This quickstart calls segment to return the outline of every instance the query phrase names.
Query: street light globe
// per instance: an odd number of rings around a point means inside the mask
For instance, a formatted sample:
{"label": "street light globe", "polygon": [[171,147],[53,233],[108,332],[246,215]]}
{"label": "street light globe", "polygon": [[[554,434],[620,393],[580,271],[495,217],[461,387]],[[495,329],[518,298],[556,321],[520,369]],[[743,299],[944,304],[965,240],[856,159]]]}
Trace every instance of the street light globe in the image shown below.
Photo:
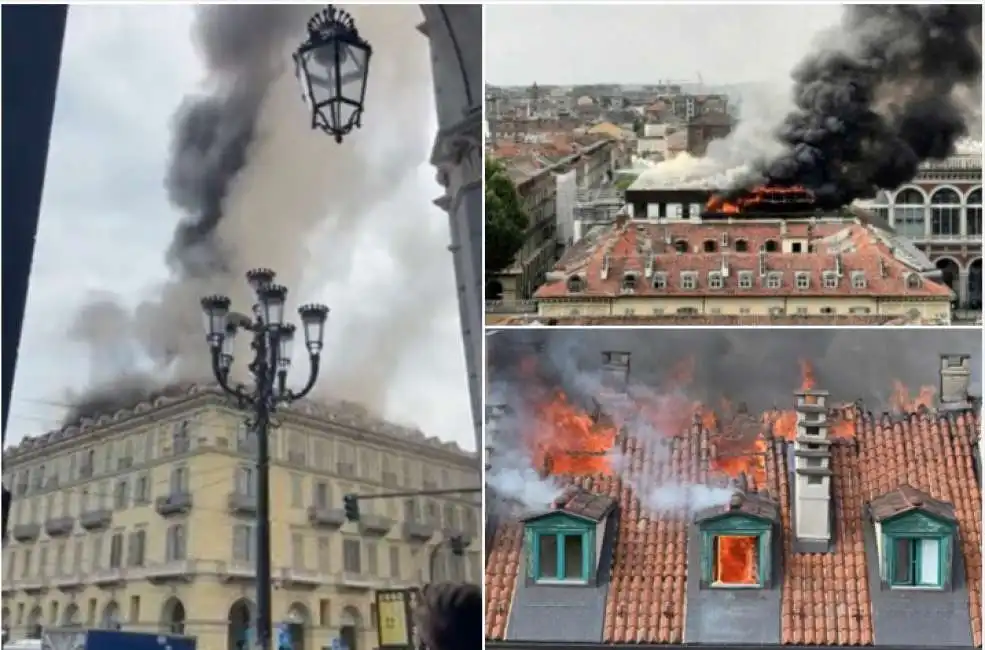
{"label": "street light globe", "polygon": [[318,128],[335,138],[338,143],[355,128],[360,127],[370,60],[372,49],[368,42],[360,37],[353,18],[345,11],[329,5],[310,19],[307,26],[308,36],[294,55],[296,74],[302,89],[302,95],[311,110],[312,128]]}

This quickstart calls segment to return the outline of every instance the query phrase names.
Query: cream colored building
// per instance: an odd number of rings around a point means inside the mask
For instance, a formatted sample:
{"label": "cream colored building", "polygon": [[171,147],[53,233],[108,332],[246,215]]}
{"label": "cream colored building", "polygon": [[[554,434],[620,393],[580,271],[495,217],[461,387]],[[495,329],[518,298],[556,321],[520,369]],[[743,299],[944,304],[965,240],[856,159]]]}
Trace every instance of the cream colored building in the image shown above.
{"label": "cream colored building", "polygon": [[[126,630],[175,632],[196,636],[201,650],[227,650],[242,638],[255,604],[255,517],[257,486],[253,453],[256,441],[231,403],[211,388],[193,388],[24,442],[4,452],[4,480],[15,493],[3,555],[3,625],[14,639],[37,634],[39,626],[121,626]],[[442,544],[438,554],[438,578],[480,581],[480,495],[361,501],[362,522],[346,523],[342,510],[342,494],[479,486],[478,457],[406,429],[374,420],[352,405],[322,406],[303,404],[280,411],[271,442],[273,621],[287,624],[297,648],[318,650],[340,636],[354,650],[376,647],[375,589],[417,586],[429,579],[428,559],[433,546],[458,533],[471,540],[464,557],[453,557]]]}

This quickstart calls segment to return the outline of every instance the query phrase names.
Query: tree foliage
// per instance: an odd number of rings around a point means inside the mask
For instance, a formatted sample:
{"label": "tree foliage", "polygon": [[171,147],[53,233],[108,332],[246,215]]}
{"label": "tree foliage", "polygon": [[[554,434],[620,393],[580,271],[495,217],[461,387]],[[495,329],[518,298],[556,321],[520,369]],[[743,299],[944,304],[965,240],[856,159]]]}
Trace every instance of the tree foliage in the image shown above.
{"label": "tree foliage", "polygon": [[522,209],[516,188],[502,163],[487,157],[485,163],[485,273],[495,273],[508,267],[522,246],[529,219],[526,213]]}

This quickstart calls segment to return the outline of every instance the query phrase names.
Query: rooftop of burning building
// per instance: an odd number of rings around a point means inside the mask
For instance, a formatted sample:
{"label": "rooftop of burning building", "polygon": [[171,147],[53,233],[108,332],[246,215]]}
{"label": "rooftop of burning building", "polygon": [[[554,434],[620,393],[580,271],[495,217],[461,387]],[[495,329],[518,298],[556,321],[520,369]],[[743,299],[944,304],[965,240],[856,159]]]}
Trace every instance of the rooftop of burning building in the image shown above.
{"label": "rooftop of burning building", "polygon": [[[105,435],[111,435],[123,428],[131,428],[164,417],[208,405],[235,407],[235,403],[215,383],[200,384],[192,383],[165,387],[128,407],[90,417],[83,417],[58,429],[37,436],[27,437],[3,450],[3,463],[21,463],[50,452],[54,446],[81,445]],[[373,416],[362,406],[347,401],[323,402],[307,400],[279,407],[278,412],[282,418],[308,420],[319,426],[353,431],[361,437],[378,438],[384,444],[397,442],[415,447],[473,459],[477,454],[463,450],[456,444],[428,436],[416,429],[388,422]]]}
{"label": "rooftop of burning building", "polygon": [[851,326],[936,325],[936,321],[927,318],[917,310],[910,310],[914,312],[903,316],[872,314],[761,315],[747,314],[740,315],[720,314],[673,314],[605,316],[598,317],[584,316],[532,317],[528,315],[510,315],[486,313],[486,326],[576,326],[585,327],[600,326],[611,327],[615,326],[678,325],[703,326],[755,326],[759,325],[820,326]]}
{"label": "rooftop of burning building", "polygon": [[[697,416],[660,451],[622,430],[615,440],[629,470],[554,477],[569,486],[560,500],[530,519],[498,521],[486,564],[488,647],[536,648],[635,646],[728,648],[757,646],[927,648],[982,647],[982,567],[980,449],[980,399],[949,398],[899,414],[867,412],[863,403],[830,406],[824,390],[801,390],[791,396],[794,430],[779,432],[775,418],[746,415],[712,420]],[[678,485],[731,486],[732,498],[690,514],[649,511],[634,485]],[[723,545],[739,539],[752,540],[743,552],[753,570],[739,578],[724,578]],[[547,572],[565,579],[543,578],[541,540],[559,536],[559,565]],[[737,441],[751,442],[739,420],[759,430],[752,453],[736,454]],[[579,545],[567,538],[583,534],[581,563],[568,557]],[[598,521],[569,506],[590,503]],[[926,555],[916,546],[929,538]],[[733,472],[740,457],[746,470]],[[915,572],[929,576],[921,586]],[[580,567],[583,579],[571,579]]]}
{"label": "rooftop of burning building", "polygon": [[951,289],[931,279],[937,271],[925,255],[891,233],[872,224],[866,211],[852,209],[845,215],[801,215],[705,213],[700,221],[679,220],[653,221],[625,219],[592,230],[564,254],[534,296],[539,299],[567,299],[632,295],[646,297],[728,295],[743,297],[787,295],[829,297],[859,296],[916,300],[950,298]]}

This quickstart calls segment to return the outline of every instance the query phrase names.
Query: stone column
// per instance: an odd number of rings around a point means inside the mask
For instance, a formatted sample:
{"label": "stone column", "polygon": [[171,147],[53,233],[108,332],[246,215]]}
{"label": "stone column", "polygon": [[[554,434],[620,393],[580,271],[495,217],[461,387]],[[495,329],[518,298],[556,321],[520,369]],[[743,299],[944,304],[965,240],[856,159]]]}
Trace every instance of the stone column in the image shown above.
{"label": "stone column", "polygon": [[430,41],[438,125],[431,161],[437,169],[437,179],[446,192],[434,203],[449,213],[452,258],[454,265],[477,454],[481,452],[483,349],[483,273],[482,262],[483,240],[483,188],[482,110],[483,90],[481,75],[482,59],[482,5],[420,5],[425,20],[419,29]]}
{"label": "stone column", "polygon": [[969,292],[969,269],[959,269],[957,280],[958,304],[959,308],[963,309],[968,307],[970,297]]}

